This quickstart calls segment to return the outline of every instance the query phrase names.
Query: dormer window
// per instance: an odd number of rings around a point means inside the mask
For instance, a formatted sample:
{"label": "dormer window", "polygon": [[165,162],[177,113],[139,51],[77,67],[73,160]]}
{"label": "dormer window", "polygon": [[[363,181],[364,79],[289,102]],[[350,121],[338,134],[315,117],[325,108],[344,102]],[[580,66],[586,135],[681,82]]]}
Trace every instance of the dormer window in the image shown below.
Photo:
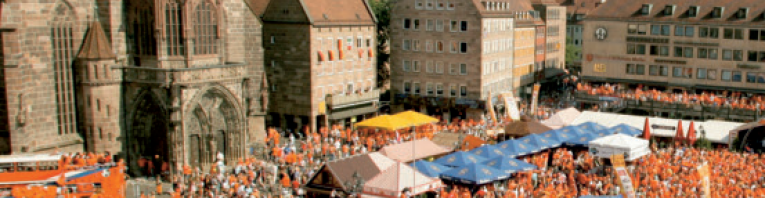
{"label": "dormer window", "polygon": [[749,8],[741,8],[737,11],[736,16],[736,18],[739,19],[745,19],[747,16]]}
{"label": "dormer window", "polygon": [[715,7],[712,12],[711,17],[714,18],[721,18],[723,14],[724,10],[724,7]]}
{"label": "dormer window", "polygon": [[664,10],[664,15],[667,16],[672,16],[674,14],[675,6],[676,5],[667,5]]}
{"label": "dormer window", "polygon": [[691,6],[688,11],[688,17],[696,17],[698,12],[699,8],[698,6]]}
{"label": "dormer window", "polygon": [[641,9],[641,14],[644,15],[649,15],[650,13],[651,7],[652,9],[652,4],[643,4],[642,8]]}

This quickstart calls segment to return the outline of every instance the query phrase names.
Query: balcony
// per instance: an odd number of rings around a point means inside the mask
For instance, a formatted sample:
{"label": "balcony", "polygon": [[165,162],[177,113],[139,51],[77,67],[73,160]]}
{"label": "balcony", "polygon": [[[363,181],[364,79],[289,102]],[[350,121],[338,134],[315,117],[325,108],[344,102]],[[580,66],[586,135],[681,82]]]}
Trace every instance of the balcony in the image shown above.
{"label": "balcony", "polygon": [[340,94],[332,95],[328,95],[326,100],[328,105],[333,109],[342,108],[362,104],[375,102],[379,100],[380,93],[380,89],[373,89],[366,92],[360,93]]}

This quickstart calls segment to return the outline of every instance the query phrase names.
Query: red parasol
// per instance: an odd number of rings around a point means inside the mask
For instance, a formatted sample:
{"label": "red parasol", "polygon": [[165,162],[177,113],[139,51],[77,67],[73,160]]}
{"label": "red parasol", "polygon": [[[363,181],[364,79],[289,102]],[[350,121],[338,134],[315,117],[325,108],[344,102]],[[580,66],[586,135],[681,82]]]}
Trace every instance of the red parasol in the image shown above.
{"label": "red parasol", "polygon": [[694,127],[694,123],[692,120],[689,126],[689,129],[686,138],[687,142],[688,140],[689,145],[693,145],[695,143],[696,139],[696,133]]}
{"label": "red parasol", "polygon": [[647,140],[649,140],[651,136],[649,121],[649,120],[646,116],[644,127],[643,138]]}
{"label": "red parasol", "polygon": [[674,141],[677,141],[682,142],[684,138],[683,132],[682,121],[683,120],[678,120],[678,123],[675,138],[674,136]]}

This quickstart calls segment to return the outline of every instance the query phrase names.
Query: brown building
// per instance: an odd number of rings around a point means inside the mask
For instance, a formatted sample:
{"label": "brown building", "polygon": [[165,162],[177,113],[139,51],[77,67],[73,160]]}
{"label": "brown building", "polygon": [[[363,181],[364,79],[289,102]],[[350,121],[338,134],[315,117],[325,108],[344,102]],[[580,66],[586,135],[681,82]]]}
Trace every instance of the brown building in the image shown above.
{"label": "brown building", "polygon": [[23,0],[7,0],[0,2],[2,9],[0,58],[5,66],[0,75],[1,110],[0,119],[0,154],[49,152],[57,149],[64,152],[110,152],[126,159],[133,166],[138,158],[159,155],[174,168],[181,163],[209,167],[215,153],[222,152],[230,164],[245,156],[246,148],[255,142],[263,142],[265,110],[261,104],[267,90],[262,84],[264,78],[261,38],[261,23],[250,4],[242,0],[129,0],[58,0],[31,2]]}
{"label": "brown building", "polygon": [[637,0],[635,1],[609,1],[591,12],[584,21],[583,39],[586,44],[584,50],[583,79],[593,82],[615,82],[631,84],[645,84],[650,86],[675,90],[729,90],[751,92],[765,92],[765,72],[763,68],[765,60],[765,15],[765,4],[754,1],[743,1],[723,0],[719,1],[649,0]]}
{"label": "brown building", "polygon": [[[269,122],[271,126],[279,126],[289,129],[301,129],[305,126],[313,126],[324,125],[324,116],[319,115],[326,114],[331,123],[348,124],[362,119],[377,112],[377,103],[380,93],[376,86],[376,20],[369,6],[364,0],[314,0],[310,1],[294,0],[270,1],[263,17],[264,24],[265,57],[271,90],[271,99],[269,105]],[[325,103],[329,106],[324,113],[320,112]],[[311,127],[312,131],[318,127]]]}
{"label": "brown building", "polygon": [[[440,1],[436,0],[403,0],[397,2],[392,11],[391,26],[391,85],[395,100],[394,108],[420,110],[435,115],[442,115],[447,119],[456,117],[467,118],[480,118],[484,110],[483,105],[490,93],[494,96],[504,93],[514,92],[518,94],[522,87],[534,82],[535,61],[542,67],[547,60],[562,60],[562,56],[549,54],[542,50],[540,56],[536,56],[535,52],[538,47],[545,46],[547,41],[543,33],[538,40],[536,33],[538,27],[542,30],[547,28],[540,14],[528,0],[500,0],[496,1],[466,0]],[[564,8],[551,6],[541,10]],[[560,39],[551,39],[556,42]]]}

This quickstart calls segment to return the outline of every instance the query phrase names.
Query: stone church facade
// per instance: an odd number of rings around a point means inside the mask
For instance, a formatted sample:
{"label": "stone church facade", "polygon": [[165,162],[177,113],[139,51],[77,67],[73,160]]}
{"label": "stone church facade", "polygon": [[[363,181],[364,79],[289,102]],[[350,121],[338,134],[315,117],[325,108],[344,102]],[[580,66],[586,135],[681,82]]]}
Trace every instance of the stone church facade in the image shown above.
{"label": "stone church facade", "polygon": [[0,130],[0,154],[15,154],[49,152],[56,150],[67,152],[109,152],[125,158],[133,165],[141,157],[151,157],[158,155],[175,167],[184,164],[205,166],[213,162],[215,153],[223,152],[230,164],[247,154],[249,147],[265,138],[264,119],[268,87],[263,68],[262,26],[256,9],[246,0],[35,0],[1,0],[2,18],[0,24],[3,69],[0,75]]}

